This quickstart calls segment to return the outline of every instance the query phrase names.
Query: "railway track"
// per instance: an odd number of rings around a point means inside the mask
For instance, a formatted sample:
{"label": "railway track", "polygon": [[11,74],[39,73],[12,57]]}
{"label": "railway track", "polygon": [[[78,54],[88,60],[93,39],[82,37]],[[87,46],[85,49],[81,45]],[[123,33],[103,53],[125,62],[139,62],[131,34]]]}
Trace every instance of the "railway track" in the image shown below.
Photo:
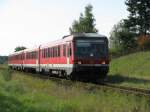
{"label": "railway track", "polygon": [[[129,87],[125,86],[121,86],[107,82],[105,83],[91,83],[93,84],[92,89],[88,89],[91,91],[94,89],[107,89],[107,90],[109,89],[120,92],[130,94],[134,94],[140,96],[145,96],[150,98],[150,90],[139,88]],[[47,75],[45,75],[37,74],[28,73],[26,74],[31,76],[32,75],[34,77],[38,77],[46,80],[47,79],[54,81],[60,84],[63,84],[64,86],[68,86],[73,84],[75,82],[68,80],[54,77],[50,77]],[[92,82],[87,82],[75,81],[78,82],[82,83],[83,87],[86,83],[86,87],[87,85],[88,84]],[[0,69],[4,69],[6,68],[0,67]],[[19,72],[21,71],[16,71]],[[67,84],[68,83],[70,84]]]}
{"label": "railway track", "polygon": [[[38,78],[39,77],[44,79],[48,79],[56,82],[60,84],[61,86],[61,84],[65,86],[68,86],[73,85],[74,82],[80,82],[83,86],[89,84],[89,83],[93,85],[91,90],[90,88],[87,90],[91,91],[95,89],[95,90],[98,89],[107,89],[107,90],[111,89],[111,90],[120,92],[129,94],[133,94],[135,95],[149,97],[150,99],[150,90],[146,89],[138,88],[123,86],[121,86],[107,82],[108,83],[93,83],[89,82],[73,81],[65,79],[58,78],[54,77],[45,76],[38,74]],[[36,76],[37,76],[37,75],[33,74]]]}
{"label": "railway track", "polygon": [[150,97],[150,90],[139,88],[130,87],[124,86],[119,86],[115,84],[107,83],[103,83],[99,86],[103,86],[102,87],[114,90],[122,92],[129,94],[133,94],[137,95],[142,96]]}
{"label": "railway track", "polygon": [[[109,90],[109,89],[120,92],[130,94],[134,94],[140,96],[145,96],[150,98],[150,90],[139,88],[129,87],[125,86],[121,86],[114,84],[110,83],[106,82],[108,83],[101,83],[99,84],[95,83],[91,83],[93,84],[92,89],[88,89],[91,91],[95,89],[105,89]],[[46,76],[42,76],[42,78],[47,79],[47,78],[60,84],[64,84],[62,85],[67,86],[74,85],[70,83],[74,83],[74,82],[69,80],[63,79],[52,77]],[[75,81],[78,82],[82,83],[83,87],[86,83],[86,87],[87,85],[88,84],[92,82],[87,82]]]}

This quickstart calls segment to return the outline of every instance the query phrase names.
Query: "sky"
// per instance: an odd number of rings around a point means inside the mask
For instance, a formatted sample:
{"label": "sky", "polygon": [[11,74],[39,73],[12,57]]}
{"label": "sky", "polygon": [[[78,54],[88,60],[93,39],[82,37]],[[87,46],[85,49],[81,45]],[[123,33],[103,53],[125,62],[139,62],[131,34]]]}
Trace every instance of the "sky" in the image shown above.
{"label": "sky", "polygon": [[79,18],[81,11],[83,14],[84,10],[84,9],[87,4],[91,4],[93,7],[93,13],[96,20],[96,27],[99,31],[99,33],[107,36],[108,37],[113,26],[117,23],[122,19],[126,18],[128,15],[125,4],[124,5],[125,0],[0,0],[0,55],[8,55],[13,52],[14,52],[15,47],[20,46],[24,46],[28,48],[29,48],[60,39],[65,35],[69,35],[69,28],[74,20]]}

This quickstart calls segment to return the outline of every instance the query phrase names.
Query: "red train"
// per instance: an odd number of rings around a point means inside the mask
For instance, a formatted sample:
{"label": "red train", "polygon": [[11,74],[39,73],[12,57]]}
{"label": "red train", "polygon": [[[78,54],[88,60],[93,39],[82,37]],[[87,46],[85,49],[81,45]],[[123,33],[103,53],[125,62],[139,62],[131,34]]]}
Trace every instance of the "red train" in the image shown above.
{"label": "red train", "polygon": [[8,63],[10,68],[20,70],[27,71],[46,72],[50,74],[51,75],[53,75],[61,77],[65,77],[73,79],[82,77],[87,78],[93,79],[104,78],[107,74],[109,70],[109,63],[108,44],[108,40],[105,36],[97,34],[89,33],[76,33],[76,34],[65,36],[60,40],[46,44],[41,45],[35,48],[23,50],[18,52],[12,53],[14,54],[9,55]]}

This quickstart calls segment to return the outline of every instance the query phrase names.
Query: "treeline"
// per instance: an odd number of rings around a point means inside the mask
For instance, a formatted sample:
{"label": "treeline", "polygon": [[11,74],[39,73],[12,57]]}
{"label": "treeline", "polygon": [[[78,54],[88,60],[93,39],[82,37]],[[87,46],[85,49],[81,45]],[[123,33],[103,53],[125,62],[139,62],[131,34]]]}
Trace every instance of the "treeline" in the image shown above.
{"label": "treeline", "polygon": [[8,56],[0,56],[0,64],[8,63],[7,62],[8,60]]}
{"label": "treeline", "polygon": [[121,55],[122,55],[133,52],[144,50],[150,50],[150,0],[126,0],[125,3],[126,7],[127,5],[127,10],[129,13],[128,17],[125,19],[120,20],[120,22],[115,25],[114,26],[110,34],[110,44],[111,52],[114,53]]}

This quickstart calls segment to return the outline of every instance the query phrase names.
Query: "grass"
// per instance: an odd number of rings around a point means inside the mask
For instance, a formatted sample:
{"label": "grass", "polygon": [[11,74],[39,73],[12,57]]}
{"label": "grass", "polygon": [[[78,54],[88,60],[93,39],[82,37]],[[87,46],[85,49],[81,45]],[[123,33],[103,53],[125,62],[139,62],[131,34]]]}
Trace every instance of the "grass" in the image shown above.
{"label": "grass", "polygon": [[[127,94],[119,93],[109,90],[103,90],[93,89],[94,85],[92,84],[85,84],[78,82],[74,82],[74,83],[67,81],[64,80],[60,82],[61,81],[56,81],[41,79],[37,77],[34,77],[29,74],[24,73],[20,72],[7,72],[7,69],[5,70],[0,69],[0,112],[149,112],[150,110],[150,100],[145,97],[141,97]],[[8,76],[11,76],[10,80],[5,80],[5,77],[3,73],[7,73]]]}
{"label": "grass", "polygon": [[117,59],[112,60],[111,65],[110,63],[110,68],[109,79],[112,83],[116,83],[117,84],[129,86],[143,88],[150,89],[150,52],[138,52],[140,53],[136,53],[121,57]]}

